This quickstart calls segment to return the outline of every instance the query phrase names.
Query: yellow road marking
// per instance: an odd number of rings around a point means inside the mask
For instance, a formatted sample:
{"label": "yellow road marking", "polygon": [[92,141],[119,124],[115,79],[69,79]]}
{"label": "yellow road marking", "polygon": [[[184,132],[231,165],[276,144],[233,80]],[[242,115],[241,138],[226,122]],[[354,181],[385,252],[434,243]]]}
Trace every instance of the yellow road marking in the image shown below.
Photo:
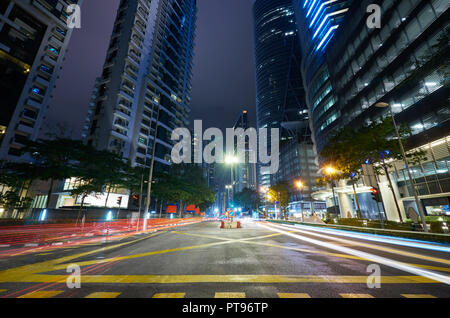
{"label": "yellow road marking", "polygon": [[[265,283],[269,284],[278,283],[315,283],[338,284],[367,284],[367,276],[350,276],[298,275],[82,275],[81,280],[81,284],[98,283],[135,284],[179,284],[202,283]],[[441,283],[426,277],[420,276],[381,276],[381,283],[386,284],[432,284]],[[64,275],[50,275],[37,274],[24,277],[16,282],[40,283],[59,282],[64,283],[68,277]]]}
{"label": "yellow road marking", "polygon": [[245,293],[231,292],[216,292],[215,294],[215,298],[246,298],[246,294]]}
{"label": "yellow road marking", "polygon": [[117,297],[122,293],[118,292],[94,292],[85,297],[86,298],[95,298],[99,299],[104,298],[115,298]]}
{"label": "yellow road marking", "polygon": [[[66,269],[68,265],[64,265],[56,266],[56,265],[68,262],[75,259],[94,254],[99,252],[103,252],[109,250],[141,241],[160,234],[164,233],[166,232],[159,232],[149,236],[131,241],[114,245],[107,247],[103,247],[95,250],[72,255],[67,256],[56,259],[28,265],[26,265],[2,271],[0,271],[0,283],[5,282],[19,282],[26,278],[26,277],[34,274],[47,272],[56,270],[56,268],[61,269]],[[115,261],[115,258],[111,258],[111,261]]]}
{"label": "yellow road marking", "polygon": [[[336,253],[320,251],[321,250],[314,250],[298,248],[291,247],[274,244],[259,242],[249,242],[252,240],[260,239],[282,235],[282,233],[275,233],[275,234],[257,237],[247,238],[248,239],[229,240],[235,242],[240,242],[248,244],[267,246],[277,248],[292,250],[306,253],[326,255],[335,257],[367,261],[371,261],[371,260],[351,255]],[[407,263],[403,263],[406,265],[426,269],[450,272],[450,268],[440,267],[426,265]],[[228,239],[212,236],[187,233],[176,231],[171,232],[173,233],[183,235],[215,239],[227,241]],[[346,246],[344,245],[354,246],[356,243],[347,244],[349,243],[334,243],[335,245],[339,245]],[[292,233],[296,231],[286,231]]]}
{"label": "yellow road marking", "polygon": [[260,239],[284,235],[281,233],[276,233],[262,236],[252,237],[241,239],[232,239],[208,235],[195,234],[182,232],[176,231],[172,231],[172,233],[177,234],[198,237],[207,238],[225,241],[239,242],[244,241]]}
{"label": "yellow road marking", "polygon": [[62,291],[36,291],[17,297],[20,298],[50,298],[58,295],[64,292]]}
{"label": "yellow road marking", "polygon": [[0,289],[0,293],[6,292],[8,290],[4,289]]}
{"label": "yellow road marking", "polygon": [[[164,250],[147,252],[145,253],[131,255],[111,258],[99,260],[94,260],[81,262],[77,262],[77,266],[86,266],[96,264],[106,263],[111,262],[127,260],[162,254],[175,252],[195,249],[213,246],[228,244],[233,243],[227,241],[225,242],[218,242],[214,243],[204,244],[193,246],[183,247]],[[52,268],[51,270],[61,270],[66,268],[66,265],[59,265]],[[0,277],[1,279],[1,272]]]}
{"label": "yellow road marking", "polygon": [[434,296],[433,295],[425,294],[424,294],[402,294],[400,295],[406,298],[438,298]]}
{"label": "yellow road marking", "polygon": [[279,298],[311,298],[309,294],[305,293],[279,293],[277,294]]}
{"label": "yellow road marking", "polygon": [[185,298],[186,293],[157,293],[151,298]]}
{"label": "yellow road marking", "polygon": [[339,295],[343,298],[375,298],[372,295],[368,294],[341,294]]}
{"label": "yellow road marking", "polygon": [[360,257],[344,254],[328,252],[321,251],[319,250],[313,250],[298,248],[291,247],[274,244],[258,242],[248,242],[247,240],[246,244],[251,244],[279,248],[293,250],[303,252],[305,253],[318,254],[337,257],[344,258],[360,260],[365,260],[370,261],[368,260]]}

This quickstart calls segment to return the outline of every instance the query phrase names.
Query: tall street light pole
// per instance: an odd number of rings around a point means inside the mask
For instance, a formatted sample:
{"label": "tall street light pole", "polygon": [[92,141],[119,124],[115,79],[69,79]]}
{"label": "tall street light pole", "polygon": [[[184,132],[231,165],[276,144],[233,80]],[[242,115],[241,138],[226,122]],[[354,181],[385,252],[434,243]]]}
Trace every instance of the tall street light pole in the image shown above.
{"label": "tall street light pole", "polygon": [[[151,194],[153,178],[153,172],[154,168],[155,158],[157,143],[157,137],[159,125],[160,113],[160,109],[158,106],[158,113],[157,117],[155,130],[153,143],[152,156],[151,160],[149,176],[148,181],[148,185],[146,203],[146,207],[144,213],[144,215],[149,212],[150,208],[151,198]],[[146,227],[146,220],[144,216],[144,231]]]}
{"label": "tall street light pole", "polygon": [[395,117],[390,104],[381,102],[375,105],[376,107],[383,108],[388,108],[398,140],[402,154],[403,159],[408,175],[417,207],[418,207],[422,222],[422,225],[425,232],[429,232],[427,226],[425,219],[425,214],[416,189],[414,180],[412,177],[407,159],[406,154],[398,128],[397,123],[396,125]]}
{"label": "tall street light pole", "polygon": [[265,210],[263,214],[264,219],[266,218],[267,210],[267,194],[269,190],[267,187],[262,187],[261,186],[260,191],[263,195],[264,196]]}
{"label": "tall street light pole", "polygon": [[225,161],[226,164],[230,166],[230,170],[231,186],[231,194],[232,200],[234,197],[234,188],[233,165],[237,163],[238,163],[239,159],[235,156],[228,155],[230,156],[226,156]]}
{"label": "tall street light pole", "polygon": [[339,216],[340,218],[339,212],[337,209],[337,205],[335,193],[334,180],[333,176],[337,173],[337,170],[334,168],[330,166],[329,166],[325,168],[325,173],[330,177],[331,181],[332,191],[334,207],[335,212],[337,216],[337,219],[339,225]]}
{"label": "tall street light pole", "polygon": [[301,198],[300,201],[300,207],[302,220],[302,224],[304,222],[303,207],[303,195],[304,187],[305,187],[302,181],[298,181],[296,184],[296,185],[300,191]]}

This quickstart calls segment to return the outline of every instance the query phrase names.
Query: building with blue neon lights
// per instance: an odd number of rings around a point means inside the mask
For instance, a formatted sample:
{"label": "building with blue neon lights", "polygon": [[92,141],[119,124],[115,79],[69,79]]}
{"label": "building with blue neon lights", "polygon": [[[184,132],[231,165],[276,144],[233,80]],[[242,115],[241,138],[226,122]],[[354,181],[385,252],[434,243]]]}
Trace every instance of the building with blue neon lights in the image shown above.
{"label": "building with blue neon lights", "polygon": [[[381,176],[379,182],[380,191],[383,198],[383,216],[389,220],[400,221],[399,214],[403,220],[408,217],[409,207],[418,211],[411,188],[415,187],[426,215],[443,215],[447,213],[450,200],[450,114],[448,65],[450,29],[448,1],[436,0],[423,1],[413,0],[384,1],[380,0],[340,1],[296,0],[295,8],[302,48],[302,75],[311,119],[310,123],[318,153],[327,143],[329,137],[338,129],[348,126],[356,128],[378,122],[390,116],[389,109],[374,107],[381,102],[390,104],[397,123],[408,126],[411,132],[406,144],[407,150],[421,149],[427,152],[427,159],[411,168],[413,184],[409,180],[402,161],[393,161],[389,173],[394,184],[389,188],[386,176]],[[353,189],[343,180],[337,187],[336,193],[341,217],[355,216],[356,209]],[[378,217],[377,209],[368,195],[368,186],[361,181],[356,186],[359,204],[364,217],[374,219]],[[367,9],[370,4],[377,4],[381,7],[382,23],[380,28],[369,28],[366,23]],[[312,195],[315,200],[327,200],[327,208],[333,207],[331,189],[324,189]],[[399,204],[399,208],[393,203],[396,199]]]}
{"label": "building with blue neon lights", "polygon": [[[310,114],[310,127],[313,134],[313,140],[319,152],[327,142],[327,134],[321,133],[340,116],[334,109],[337,99],[334,93],[334,89],[330,81],[330,76],[326,62],[325,55],[329,44],[335,36],[353,0],[333,0],[329,1],[319,0],[294,0],[294,8],[298,25],[302,52],[302,63],[301,68],[306,95],[306,99]],[[324,115],[327,116],[323,122],[317,120]]]}
{"label": "building with blue neon lights", "polygon": [[[272,175],[264,173],[264,167],[259,165],[259,186],[270,186],[282,181],[290,183],[295,190],[294,181],[302,178],[309,188],[304,191],[304,199],[309,200],[311,190],[308,186],[315,182],[317,169],[309,125],[309,118],[301,72],[301,53],[297,22],[293,6],[293,0],[255,0],[253,8],[255,35],[255,67],[257,94],[257,128],[279,128],[281,133],[280,140],[280,168],[277,174]],[[298,190],[291,193],[291,200],[301,200]],[[271,147],[271,141],[269,137],[269,150]]]}

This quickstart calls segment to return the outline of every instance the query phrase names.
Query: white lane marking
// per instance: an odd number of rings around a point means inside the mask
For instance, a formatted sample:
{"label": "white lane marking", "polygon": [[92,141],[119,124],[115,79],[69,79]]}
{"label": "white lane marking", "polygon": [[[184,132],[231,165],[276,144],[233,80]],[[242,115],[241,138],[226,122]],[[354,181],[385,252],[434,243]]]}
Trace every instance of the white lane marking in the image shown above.
{"label": "white lane marking", "polygon": [[36,247],[40,244],[34,243],[27,243],[29,244],[25,244],[24,247]]}
{"label": "white lane marking", "polygon": [[6,244],[2,245],[0,245],[0,248],[10,247],[12,245]]}
{"label": "white lane marking", "polygon": [[[258,225],[269,230],[287,235],[298,239],[304,241],[327,248],[339,251],[343,253],[355,256],[369,260],[410,273],[421,276],[450,285],[450,278],[447,276],[441,275],[437,273],[412,267],[400,262],[392,260],[387,258],[364,252],[359,251],[345,247],[332,244],[309,238],[284,231],[284,227],[271,224],[270,226],[259,224]],[[296,231],[306,234],[311,234],[300,230]],[[291,230],[288,227],[287,230]]]}
{"label": "white lane marking", "polygon": [[[284,228],[298,232],[326,239],[329,240],[340,242],[345,244],[358,245],[362,247],[367,247],[372,249],[381,250],[395,254],[396,252],[401,250],[395,250],[391,248],[393,250],[391,251],[386,250],[390,248],[381,246],[379,247],[376,245],[366,243],[362,242],[354,241],[346,239],[339,238],[331,236],[327,236],[326,234],[321,234],[310,232],[307,230],[303,231],[296,227],[291,226],[287,225],[280,225]],[[415,258],[419,258],[426,257],[425,255],[418,254],[405,251],[404,255],[409,256],[411,256]],[[406,253],[408,253],[411,255],[406,255]]]}
{"label": "white lane marking", "polygon": [[434,245],[431,241],[429,244],[425,243],[418,243],[399,240],[395,238],[390,239],[386,238],[381,238],[369,236],[363,234],[351,233],[346,233],[338,231],[327,229],[319,229],[311,226],[297,225],[294,226],[283,224],[283,226],[295,228],[301,228],[310,231],[333,234],[334,235],[361,239],[397,245],[412,247],[432,250],[446,252],[450,252],[450,247]]}

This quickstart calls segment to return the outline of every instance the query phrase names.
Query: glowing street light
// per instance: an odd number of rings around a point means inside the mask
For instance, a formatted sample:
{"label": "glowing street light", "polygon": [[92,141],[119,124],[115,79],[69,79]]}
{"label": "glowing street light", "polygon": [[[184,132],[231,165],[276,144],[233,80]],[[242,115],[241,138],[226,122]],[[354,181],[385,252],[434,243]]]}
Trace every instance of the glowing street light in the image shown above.
{"label": "glowing street light", "polygon": [[301,198],[300,207],[302,219],[302,222],[304,222],[303,206],[303,202],[304,198],[303,193],[305,187],[304,183],[300,180],[301,181],[297,181],[296,184],[297,188],[300,190]]}
{"label": "glowing street light", "polygon": [[338,170],[335,168],[331,166],[326,166],[323,171],[327,175],[331,178],[331,183],[333,196],[334,208],[335,212],[337,216],[338,223],[339,225],[339,213],[337,210],[337,205],[334,187],[334,181],[333,176],[337,174]]}
{"label": "glowing street light", "polygon": [[231,165],[235,164],[239,162],[239,159],[235,156],[231,156],[229,155],[225,157],[225,162],[227,165]]}
{"label": "glowing street light", "polygon": [[335,169],[335,168],[331,166],[327,166],[325,169],[325,173],[330,176],[335,175],[337,173],[337,169]]}

